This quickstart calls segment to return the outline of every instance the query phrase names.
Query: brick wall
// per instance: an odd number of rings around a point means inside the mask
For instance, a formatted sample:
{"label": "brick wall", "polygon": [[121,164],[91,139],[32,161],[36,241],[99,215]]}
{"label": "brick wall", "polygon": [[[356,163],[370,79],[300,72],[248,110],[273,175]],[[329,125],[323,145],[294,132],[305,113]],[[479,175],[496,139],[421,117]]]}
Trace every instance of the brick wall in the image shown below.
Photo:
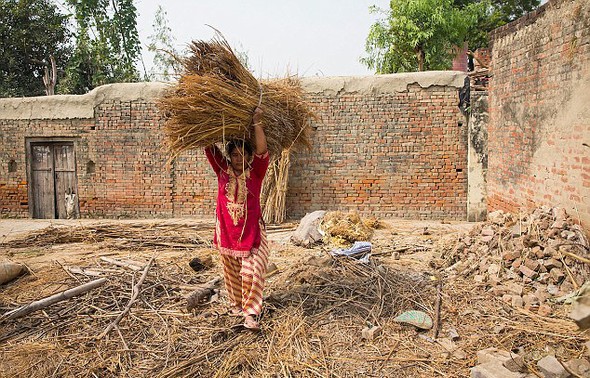
{"label": "brick wall", "polygon": [[352,91],[309,93],[310,100],[320,119],[315,126],[312,151],[295,156],[291,173],[287,202],[288,213],[296,218],[317,209],[344,210],[356,209],[367,215],[439,219],[466,219],[467,164],[466,151],[467,145],[466,126],[457,106],[457,88],[453,86],[433,86],[423,87],[418,84],[411,84],[399,91],[370,96]]}
{"label": "brick wall", "polygon": [[[445,219],[464,219],[466,215],[466,128],[463,117],[457,109],[457,89],[463,84],[463,76],[455,72],[386,75],[377,77],[308,79],[304,83],[308,98],[320,118],[313,126],[313,150],[293,156],[287,203],[288,215],[295,218],[315,209],[341,210],[358,209],[366,215]],[[73,140],[75,145],[80,213],[81,217],[172,217],[212,215],[215,201],[215,179],[201,150],[188,153],[170,160],[163,149],[162,121],[153,102],[162,89],[151,84],[140,83],[101,87],[86,96],[59,96],[23,100],[11,99],[0,100],[0,208],[4,216],[29,217],[27,186],[26,138],[50,137]]]}
{"label": "brick wall", "polygon": [[536,11],[493,32],[491,36],[493,41],[492,69],[494,74],[490,88],[490,103],[488,187],[488,210],[501,209],[514,212],[539,205],[561,206],[590,226],[590,121],[590,28],[590,2],[582,0],[571,1],[550,1]]}

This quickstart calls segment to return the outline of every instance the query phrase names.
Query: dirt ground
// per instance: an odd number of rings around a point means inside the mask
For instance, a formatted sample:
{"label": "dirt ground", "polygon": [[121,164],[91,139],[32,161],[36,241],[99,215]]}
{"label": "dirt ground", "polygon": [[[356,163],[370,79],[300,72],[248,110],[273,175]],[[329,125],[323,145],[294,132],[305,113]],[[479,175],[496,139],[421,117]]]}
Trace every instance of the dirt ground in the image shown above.
{"label": "dirt ground", "polygon": [[[465,377],[477,362],[476,351],[492,347],[526,353],[530,373],[536,371],[533,362],[550,352],[565,360],[583,355],[588,335],[577,331],[566,315],[568,308],[558,308],[549,317],[510,306],[483,285],[478,285],[470,278],[444,279],[435,263],[463,237],[482,224],[472,223],[385,219],[372,237],[372,255],[368,264],[330,257],[331,246],[319,245],[310,249],[295,246],[289,241],[297,223],[268,228],[272,262],[278,268],[267,276],[266,302],[259,334],[241,329],[240,319],[229,316],[223,285],[218,285],[206,302],[187,312],[185,297],[222,273],[215,250],[208,243],[214,230],[210,219],[169,219],[161,220],[0,220],[0,259],[26,264],[31,273],[0,287],[0,311],[6,311],[103,276],[108,282],[98,289],[13,320],[0,319],[0,376],[13,377],[107,377],[111,376],[142,377],[202,376],[209,377],[422,377],[426,376]],[[422,310],[436,320],[437,287],[440,291],[440,321],[437,333],[394,321],[405,310]],[[105,334],[105,330],[125,309],[147,265],[148,269],[136,300],[114,328]],[[105,262],[104,257],[129,262],[142,268],[133,270]],[[195,273],[187,263],[197,256],[205,266]],[[380,327],[373,338],[363,337],[363,328]]]}

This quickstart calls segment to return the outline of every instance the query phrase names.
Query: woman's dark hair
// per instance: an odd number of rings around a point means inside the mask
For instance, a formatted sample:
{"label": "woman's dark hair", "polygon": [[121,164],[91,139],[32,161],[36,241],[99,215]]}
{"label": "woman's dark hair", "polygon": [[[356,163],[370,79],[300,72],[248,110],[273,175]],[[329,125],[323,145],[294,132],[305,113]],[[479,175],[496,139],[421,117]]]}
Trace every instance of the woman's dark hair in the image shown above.
{"label": "woman's dark hair", "polygon": [[241,148],[250,156],[254,155],[253,154],[253,149],[251,145],[248,141],[245,141],[240,139],[236,139],[234,140],[230,140],[226,145],[226,152],[228,157],[230,156],[232,151],[236,148]]}

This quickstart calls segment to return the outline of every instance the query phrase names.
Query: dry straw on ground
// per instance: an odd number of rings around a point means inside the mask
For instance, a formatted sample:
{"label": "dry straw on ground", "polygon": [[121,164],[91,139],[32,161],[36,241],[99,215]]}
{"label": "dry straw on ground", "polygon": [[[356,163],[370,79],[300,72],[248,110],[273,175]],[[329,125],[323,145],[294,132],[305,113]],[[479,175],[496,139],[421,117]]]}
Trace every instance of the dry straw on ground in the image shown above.
{"label": "dry straw on ground", "polygon": [[184,223],[160,224],[132,223],[123,224],[111,223],[106,223],[98,225],[75,227],[49,227],[40,231],[32,232],[21,238],[0,244],[5,247],[12,248],[42,247],[60,244],[79,243],[90,243],[105,242],[106,246],[122,249],[163,248],[193,248],[211,245],[210,241],[203,234],[203,230],[209,227],[203,224],[188,224]]}
{"label": "dry straw on ground", "polygon": [[254,110],[258,105],[264,112],[263,121],[269,150],[272,155],[279,156],[284,148],[297,148],[309,146],[309,124],[314,115],[303,98],[302,90],[296,77],[263,82],[256,79],[240,62],[227,42],[219,36],[210,42],[194,41],[190,47],[191,54],[182,61],[185,71],[180,77],[178,82],[159,102],[160,109],[166,118],[165,127],[169,149],[174,154],[178,154],[186,150],[203,147],[233,138],[251,140],[251,123]]}
{"label": "dry straw on ground", "polygon": [[[494,346],[506,350],[521,349],[532,372],[538,359],[552,352],[561,362],[581,355],[588,335],[578,331],[565,315],[565,307],[549,318],[511,306],[463,277],[443,278],[439,341],[432,340],[432,331],[421,331],[392,321],[402,311],[416,309],[435,315],[436,288],[428,272],[414,271],[394,265],[387,259],[372,258],[370,263],[364,264],[346,258],[334,259],[324,254],[316,258],[302,257],[282,266],[268,281],[261,334],[249,333],[238,326],[241,320],[227,315],[227,304],[224,297],[186,313],[185,297],[193,288],[221,275],[220,264],[195,274],[186,263],[200,249],[189,249],[183,254],[166,257],[174,250],[137,248],[132,258],[145,266],[152,255],[156,255],[155,264],[148,270],[136,302],[115,328],[103,338],[97,338],[127,306],[142,272],[114,266],[97,258],[83,261],[82,271],[102,272],[109,282],[96,290],[18,319],[0,322],[0,375],[8,377],[109,376],[132,377],[179,377],[192,376],[215,377],[422,377],[426,376],[465,377],[476,363],[476,351]],[[3,312],[28,302],[91,280],[82,274],[67,273],[60,264],[51,264],[4,287],[0,294],[0,307]],[[177,228],[152,225],[152,229],[159,229],[161,238],[173,244],[185,239],[196,231],[190,227]],[[383,333],[373,340],[362,340],[361,329],[374,325],[383,327]],[[67,239],[53,237],[53,230],[45,237],[37,232],[35,248]],[[103,253],[114,254],[118,250],[106,238],[96,242]],[[13,247],[2,245],[16,257],[28,252],[22,240]],[[69,229],[69,235],[93,235],[89,226],[83,230]],[[449,343],[448,332],[453,328],[460,338]],[[79,238],[73,245],[60,244],[60,248],[79,249]],[[123,238],[134,234],[115,232]],[[374,244],[377,251],[388,244]],[[319,256],[320,250],[304,252]]]}

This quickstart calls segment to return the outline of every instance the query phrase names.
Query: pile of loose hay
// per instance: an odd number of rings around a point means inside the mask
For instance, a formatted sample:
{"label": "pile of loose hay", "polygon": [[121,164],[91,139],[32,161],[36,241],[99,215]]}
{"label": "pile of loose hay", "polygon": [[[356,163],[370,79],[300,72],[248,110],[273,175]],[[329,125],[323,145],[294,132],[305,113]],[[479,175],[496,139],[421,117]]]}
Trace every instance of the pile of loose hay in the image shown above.
{"label": "pile of loose hay", "polygon": [[264,111],[263,120],[270,155],[279,156],[284,148],[309,147],[309,124],[313,114],[304,100],[298,78],[292,77],[278,80],[259,82],[240,62],[227,42],[219,36],[210,42],[194,41],[190,47],[191,55],[182,61],[185,70],[178,82],[158,103],[161,111],[166,118],[165,129],[169,149],[174,154],[178,154],[186,150],[203,147],[232,138],[251,140],[251,124],[253,112],[258,105]]}
{"label": "pile of loose hay", "polygon": [[[371,237],[373,233],[372,228],[368,226],[357,211],[351,211],[347,213],[337,211],[325,213],[319,228],[325,233],[325,241],[328,243],[338,245],[348,245],[357,241],[368,241]],[[376,224],[372,220],[370,224]]]}

